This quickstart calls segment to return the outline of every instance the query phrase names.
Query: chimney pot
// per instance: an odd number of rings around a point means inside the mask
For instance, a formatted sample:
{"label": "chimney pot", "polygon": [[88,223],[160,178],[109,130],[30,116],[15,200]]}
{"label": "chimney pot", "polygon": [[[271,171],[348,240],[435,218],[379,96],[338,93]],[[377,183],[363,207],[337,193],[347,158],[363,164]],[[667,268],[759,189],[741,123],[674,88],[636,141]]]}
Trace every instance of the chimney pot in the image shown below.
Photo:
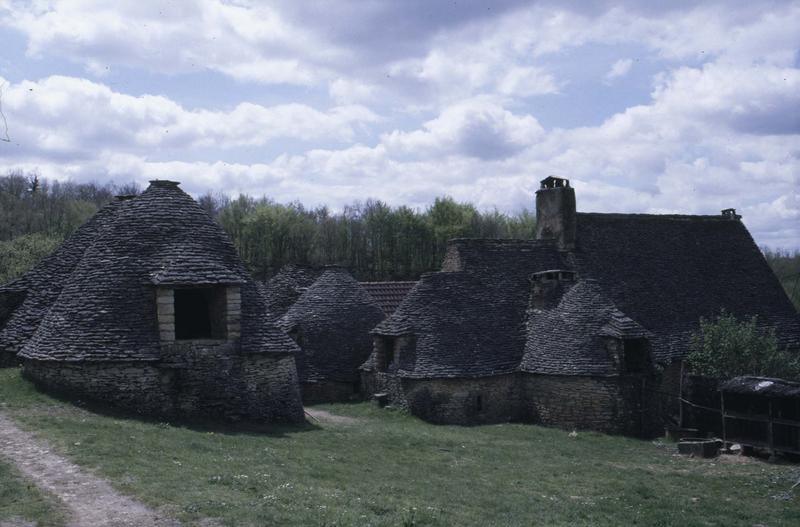
{"label": "chimney pot", "polygon": [[569,180],[551,175],[541,181],[541,187],[536,193],[536,240],[555,240],[560,250],[571,250],[575,248],[576,226],[576,205],[574,189],[569,185]]}

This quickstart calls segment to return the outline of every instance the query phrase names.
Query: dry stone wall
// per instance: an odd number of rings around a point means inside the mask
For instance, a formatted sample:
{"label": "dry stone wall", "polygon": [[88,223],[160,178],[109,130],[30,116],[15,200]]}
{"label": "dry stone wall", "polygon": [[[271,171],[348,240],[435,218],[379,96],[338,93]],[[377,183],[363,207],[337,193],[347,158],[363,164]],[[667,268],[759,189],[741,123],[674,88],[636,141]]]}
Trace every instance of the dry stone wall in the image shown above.
{"label": "dry stone wall", "polygon": [[268,421],[301,422],[303,417],[293,359],[290,355],[244,355],[233,352],[234,343],[209,343],[179,342],[165,349],[164,361],[156,362],[67,363],[52,361],[26,360],[23,367],[23,374],[44,389],[74,397],[98,401],[144,415],[192,419],[217,418]]}
{"label": "dry stone wall", "polygon": [[630,435],[642,435],[644,426],[646,427],[650,412],[640,406],[642,402],[642,385],[641,378],[528,375],[522,374],[521,380],[524,393],[524,418],[535,423],[567,429],[590,430],[608,433],[618,433]]}

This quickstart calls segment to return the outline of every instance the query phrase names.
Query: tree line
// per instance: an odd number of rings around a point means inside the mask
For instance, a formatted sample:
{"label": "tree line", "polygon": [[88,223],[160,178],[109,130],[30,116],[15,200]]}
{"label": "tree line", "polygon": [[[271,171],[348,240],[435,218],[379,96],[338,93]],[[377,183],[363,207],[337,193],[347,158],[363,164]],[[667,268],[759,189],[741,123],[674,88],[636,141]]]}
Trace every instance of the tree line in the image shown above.
{"label": "tree line", "polygon": [[[447,241],[452,238],[532,238],[535,225],[535,212],[527,210],[511,215],[496,211],[481,211],[471,204],[458,202],[449,197],[440,197],[422,211],[405,206],[392,207],[379,200],[356,201],[335,212],[324,206],[309,209],[299,202],[281,204],[267,197],[255,197],[244,194],[234,198],[209,192],[198,198],[199,204],[227,230],[247,266],[258,280],[266,280],[288,262],[315,266],[332,263],[347,266],[359,280],[392,280],[417,279],[421,273],[437,270],[443,259]],[[136,183],[112,184],[61,182],[40,177],[34,173],[12,171],[0,177],[0,285],[20,275],[53,249],[115,195],[141,193]],[[765,257],[796,306],[800,309],[800,252],[763,247]]]}
{"label": "tree line", "polygon": [[[296,263],[315,266],[327,264],[345,265],[359,280],[392,280],[417,279],[420,274],[438,269],[444,256],[447,240],[459,237],[502,238],[531,238],[534,232],[535,214],[528,210],[512,215],[495,210],[481,211],[471,204],[458,202],[449,197],[439,197],[423,211],[405,206],[393,207],[379,200],[356,201],[335,212],[327,207],[308,208],[298,202],[281,204],[267,197],[255,197],[244,194],[234,198],[209,192],[198,199],[199,204],[227,230],[245,263],[257,279],[264,280],[276,273],[286,263]],[[134,184],[63,183],[20,172],[13,172],[0,177],[0,284],[22,273],[83,223],[100,207],[118,194],[137,194],[141,190]]]}

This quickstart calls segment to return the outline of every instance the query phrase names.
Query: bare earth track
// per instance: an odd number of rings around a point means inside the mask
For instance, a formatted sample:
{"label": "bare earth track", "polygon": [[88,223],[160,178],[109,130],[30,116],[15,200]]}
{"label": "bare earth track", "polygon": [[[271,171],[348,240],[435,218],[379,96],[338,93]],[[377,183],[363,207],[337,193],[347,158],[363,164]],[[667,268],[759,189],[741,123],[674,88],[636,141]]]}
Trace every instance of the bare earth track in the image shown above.
{"label": "bare earth track", "polygon": [[105,481],[87,472],[54,452],[47,443],[18,428],[10,418],[0,412],[0,457],[4,457],[16,466],[20,472],[42,489],[54,495],[64,503],[70,514],[69,527],[103,526],[126,527],[155,527],[178,526],[178,522],[163,516],[136,501],[117,492]]}

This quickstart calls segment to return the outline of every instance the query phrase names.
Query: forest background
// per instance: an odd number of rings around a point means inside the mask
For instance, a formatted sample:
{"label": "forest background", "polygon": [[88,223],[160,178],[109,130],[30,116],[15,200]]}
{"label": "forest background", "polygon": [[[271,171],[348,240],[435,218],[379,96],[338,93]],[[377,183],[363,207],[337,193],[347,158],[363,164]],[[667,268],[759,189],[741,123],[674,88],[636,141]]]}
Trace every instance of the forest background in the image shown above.
{"label": "forest background", "polygon": [[[456,202],[450,197],[439,197],[423,211],[404,206],[392,207],[379,200],[356,201],[335,213],[325,206],[307,208],[301,203],[278,204],[269,198],[244,195],[231,198],[219,192],[201,195],[197,201],[229,233],[246,264],[257,279],[266,280],[287,263],[315,266],[337,264],[346,266],[357,279],[364,281],[389,280],[416,280],[422,273],[439,270],[448,240],[454,238],[532,238],[535,225],[535,211],[527,209],[511,216],[497,210],[480,211],[473,204]],[[137,194],[142,190],[134,183],[124,185],[51,181],[34,174],[11,172],[0,177],[0,285],[16,278],[57,247],[61,242],[115,195]],[[765,257],[797,308],[800,309],[800,252],[762,246]]]}

